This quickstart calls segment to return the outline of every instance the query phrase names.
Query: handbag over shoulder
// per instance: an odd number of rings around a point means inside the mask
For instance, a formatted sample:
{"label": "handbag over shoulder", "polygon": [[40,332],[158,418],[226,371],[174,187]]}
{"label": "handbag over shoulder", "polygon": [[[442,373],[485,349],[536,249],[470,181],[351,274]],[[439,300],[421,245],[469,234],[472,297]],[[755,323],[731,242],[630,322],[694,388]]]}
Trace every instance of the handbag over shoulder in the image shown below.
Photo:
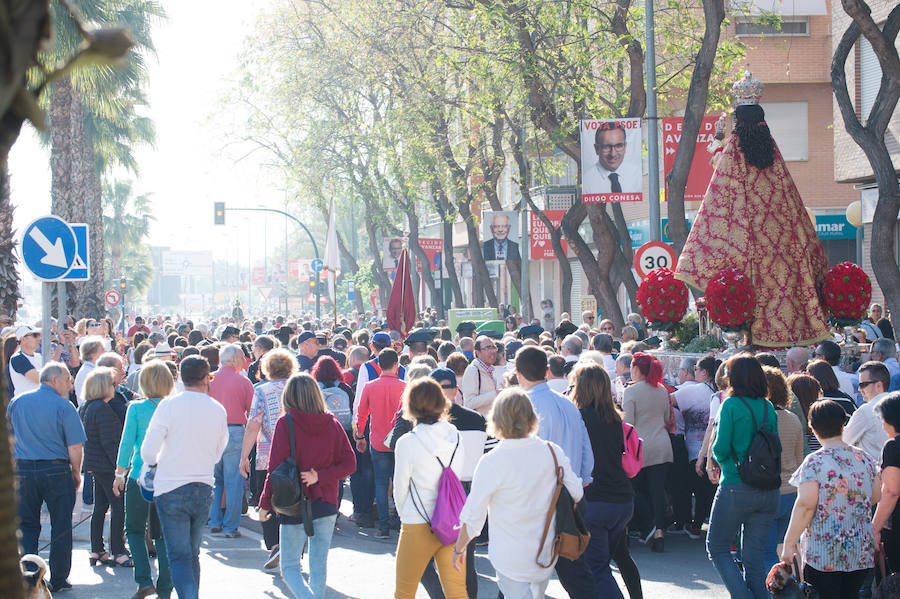
{"label": "handbag over shoulder", "polygon": [[[536,559],[536,563],[543,568],[550,568],[558,556],[571,560],[576,560],[583,554],[587,547],[591,536],[587,529],[581,514],[570,494],[563,484],[564,474],[563,468],[559,465],[552,445],[546,444],[553,458],[556,477],[556,488],[549,507]],[[546,541],[551,523],[555,514],[556,518],[555,535],[552,542],[550,560],[547,564],[542,563],[540,557]]]}

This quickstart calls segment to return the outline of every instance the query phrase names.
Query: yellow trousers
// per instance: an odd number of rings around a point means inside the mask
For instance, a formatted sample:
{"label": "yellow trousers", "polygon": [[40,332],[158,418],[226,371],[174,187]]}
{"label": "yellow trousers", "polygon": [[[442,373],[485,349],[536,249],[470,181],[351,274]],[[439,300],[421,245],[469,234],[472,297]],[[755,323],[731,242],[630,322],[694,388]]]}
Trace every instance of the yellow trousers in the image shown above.
{"label": "yellow trousers", "polygon": [[434,558],[443,591],[447,599],[467,599],[465,580],[465,566],[460,573],[453,568],[453,545],[442,545],[426,523],[420,524],[402,524],[396,558],[396,580],[395,599],[414,599],[423,573],[430,560]]}

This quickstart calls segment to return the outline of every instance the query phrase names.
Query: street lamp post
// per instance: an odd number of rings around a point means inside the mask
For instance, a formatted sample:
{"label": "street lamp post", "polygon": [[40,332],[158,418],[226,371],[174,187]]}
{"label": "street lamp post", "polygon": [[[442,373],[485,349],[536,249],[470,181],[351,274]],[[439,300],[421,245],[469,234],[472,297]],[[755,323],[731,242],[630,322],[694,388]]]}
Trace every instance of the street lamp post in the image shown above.
{"label": "street lamp post", "polygon": [[[224,224],[224,211],[243,211],[270,212],[280,214],[292,220],[303,229],[309,238],[313,246],[315,257],[318,261],[319,255],[318,248],[314,238],[308,228],[298,219],[285,211],[271,208],[226,208],[223,203],[217,203],[215,207],[215,224]],[[318,283],[320,274],[316,271],[316,318],[320,320],[320,289]]]}

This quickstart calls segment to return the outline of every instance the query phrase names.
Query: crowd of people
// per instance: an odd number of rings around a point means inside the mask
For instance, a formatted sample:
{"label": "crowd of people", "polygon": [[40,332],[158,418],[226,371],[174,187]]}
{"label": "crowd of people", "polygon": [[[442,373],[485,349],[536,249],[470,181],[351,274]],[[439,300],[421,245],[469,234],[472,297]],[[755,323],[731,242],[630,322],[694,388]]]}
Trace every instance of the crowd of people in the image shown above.
{"label": "crowd of people", "polygon": [[[350,494],[346,518],[378,540],[397,539],[395,598],[413,598],[420,583],[431,598],[474,599],[479,591],[474,547],[485,544],[502,595],[509,599],[541,598],[554,571],[570,598],[625,597],[610,569],[615,563],[630,599],[642,597],[640,574],[629,553],[629,542],[642,542],[661,554],[670,533],[699,539],[732,598],[768,598],[767,575],[773,567],[799,568],[822,598],[854,599],[870,590],[876,548],[883,548],[890,571],[900,571],[900,533],[893,533],[892,516],[900,510],[900,366],[891,326],[873,304],[874,320],[859,328],[871,346],[863,363],[852,364],[836,342],[788,349],[781,364],[773,353],[738,353],[723,361],[712,355],[663,363],[640,315],[630,315],[623,330],[587,311],[575,323],[566,313],[553,331],[510,315],[502,334],[463,321],[451,330],[431,309],[421,314],[414,330],[404,338],[373,314],[351,314],[336,321],[277,317],[246,320],[239,314],[198,323],[179,316],[137,317],[123,335],[105,320],[51,321],[50,357],[43,359],[40,328],[23,324],[1,332],[10,400],[7,412],[14,440],[23,553],[37,553],[42,504],[50,513],[49,589],[56,592],[70,588],[73,511],[77,491],[91,508],[90,566],[132,568],[137,597],[199,597],[201,537],[207,532],[228,539],[240,537],[241,516],[253,509],[262,525],[265,550],[259,566],[279,571],[296,598],[325,597],[329,546],[345,493]],[[545,527],[557,482],[570,494],[591,535],[585,552],[575,559],[556,556]],[[745,466],[756,439],[766,431],[779,440],[780,474],[768,489],[748,482]],[[456,541],[445,542],[435,521],[448,471],[459,479],[465,494]],[[278,480],[295,463],[307,501],[303,514],[279,506]],[[628,473],[623,462],[630,428],[641,441],[639,470]],[[301,558],[308,543],[309,569],[301,573]]]}

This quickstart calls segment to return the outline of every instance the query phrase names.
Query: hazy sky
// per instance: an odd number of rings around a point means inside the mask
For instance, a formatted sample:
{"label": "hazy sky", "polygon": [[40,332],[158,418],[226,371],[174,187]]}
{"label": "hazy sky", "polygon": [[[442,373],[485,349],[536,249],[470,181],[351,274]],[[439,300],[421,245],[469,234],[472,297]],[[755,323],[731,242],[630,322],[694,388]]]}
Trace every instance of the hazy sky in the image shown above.
{"label": "hazy sky", "polygon": [[[259,166],[252,157],[236,163],[235,158],[247,150],[227,149],[215,119],[229,119],[234,112],[227,107],[219,114],[222,98],[236,70],[238,54],[245,37],[251,33],[256,15],[269,1],[217,0],[162,0],[169,18],[155,27],[153,35],[159,57],[149,59],[148,95],[151,115],[157,127],[157,146],[136,151],[141,173],[134,186],[138,193],[152,193],[156,221],[151,225],[150,243],[185,250],[212,249],[217,258],[261,260],[263,248],[258,236],[251,244],[248,234],[237,229],[267,230],[270,239],[283,240],[283,218],[227,214],[226,227],[213,227],[213,201],[225,201],[228,206],[268,206],[282,208],[284,193],[277,186],[278,174]],[[10,161],[15,222],[19,234],[31,220],[50,212],[49,150],[41,147],[33,130],[27,128],[13,148]]]}

